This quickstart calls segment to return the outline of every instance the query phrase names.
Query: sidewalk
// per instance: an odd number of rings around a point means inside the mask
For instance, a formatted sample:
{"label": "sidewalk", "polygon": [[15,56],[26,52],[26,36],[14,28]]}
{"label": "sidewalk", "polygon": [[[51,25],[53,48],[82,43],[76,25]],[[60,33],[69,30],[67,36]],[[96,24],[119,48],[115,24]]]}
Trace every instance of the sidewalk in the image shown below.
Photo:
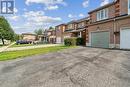
{"label": "sidewalk", "polygon": [[5,48],[7,49],[3,51],[13,51],[22,50],[33,49],[38,48],[49,47],[56,46],[60,46],[62,44],[43,44],[45,45],[41,45],[31,46],[19,47],[7,48]]}
{"label": "sidewalk", "polygon": [[7,46],[4,46],[0,48],[0,52],[2,52],[9,48],[11,46],[15,44],[15,42]]}

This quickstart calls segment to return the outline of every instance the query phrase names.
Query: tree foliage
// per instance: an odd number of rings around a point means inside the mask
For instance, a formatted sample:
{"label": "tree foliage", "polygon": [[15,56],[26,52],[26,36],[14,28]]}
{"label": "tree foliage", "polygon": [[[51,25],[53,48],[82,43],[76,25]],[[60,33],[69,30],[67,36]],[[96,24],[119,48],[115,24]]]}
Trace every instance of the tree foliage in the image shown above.
{"label": "tree foliage", "polygon": [[53,30],[55,29],[51,26],[50,28],[49,26],[49,30]]}
{"label": "tree foliage", "polygon": [[2,38],[8,40],[14,40],[14,34],[15,34],[9,23],[5,18],[6,17],[1,16],[3,17],[0,17],[0,38]]}
{"label": "tree foliage", "polygon": [[43,30],[41,29],[37,29],[33,32],[37,35],[42,35],[43,34]]}

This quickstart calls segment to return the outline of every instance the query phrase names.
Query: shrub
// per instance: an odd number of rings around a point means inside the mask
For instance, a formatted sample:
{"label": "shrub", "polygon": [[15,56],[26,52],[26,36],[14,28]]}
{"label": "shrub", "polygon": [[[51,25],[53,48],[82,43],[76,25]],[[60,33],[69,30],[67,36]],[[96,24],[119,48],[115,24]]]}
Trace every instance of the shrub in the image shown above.
{"label": "shrub", "polygon": [[68,38],[64,39],[64,44],[67,46],[76,46],[76,42],[77,38],[73,38],[75,37],[71,38]]}
{"label": "shrub", "polygon": [[72,38],[68,38],[64,39],[64,43],[66,46],[70,46],[83,45],[84,43],[84,42],[83,38],[79,38],[73,37]]}
{"label": "shrub", "polygon": [[77,38],[77,45],[84,45],[84,39],[82,38]]}

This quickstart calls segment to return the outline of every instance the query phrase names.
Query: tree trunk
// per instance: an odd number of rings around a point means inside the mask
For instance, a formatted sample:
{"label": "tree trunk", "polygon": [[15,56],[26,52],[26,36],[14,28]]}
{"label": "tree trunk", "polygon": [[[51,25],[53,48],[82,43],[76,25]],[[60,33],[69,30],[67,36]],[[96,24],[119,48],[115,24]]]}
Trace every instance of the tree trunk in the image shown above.
{"label": "tree trunk", "polygon": [[3,45],[5,45],[4,40],[2,37],[2,41]]}

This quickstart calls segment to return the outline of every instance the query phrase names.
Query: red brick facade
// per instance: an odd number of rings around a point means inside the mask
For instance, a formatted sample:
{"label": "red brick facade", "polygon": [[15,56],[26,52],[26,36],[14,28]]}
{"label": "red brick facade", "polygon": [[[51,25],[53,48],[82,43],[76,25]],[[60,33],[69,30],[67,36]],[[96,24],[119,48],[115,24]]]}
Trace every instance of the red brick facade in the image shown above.
{"label": "red brick facade", "polygon": [[[106,31],[110,32],[110,42],[109,47],[111,48],[115,48],[113,47],[119,48],[120,46],[120,30],[125,27],[129,27],[130,29],[130,16],[128,14],[128,0],[117,0],[117,2],[114,2],[107,5],[99,8],[90,12],[89,11],[90,17],[90,24],[88,26],[88,39],[86,39],[87,44],[85,45],[90,46],[91,46],[91,32],[99,32]],[[99,21],[97,21],[97,12],[103,9],[105,9],[108,8],[108,19],[103,20]]]}
{"label": "red brick facade", "polygon": [[[92,40],[91,36],[92,32],[100,32],[107,31],[109,35],[109,48],[120,48],[120,36],[121,38],[120,31],[124,28],[130,28],[130,15],[128,15],[128,0],[115,0],[115,1],[108,4],[104,6],[98,8],[89,12],[89,17],[84,18],[79,20],[72,21],[66,24],[63,24],[56,26],[56,39],[57,41],[61,41],[61,43],[64,41],[64,38],[71,37],[80,37],[84,38],[85,42],[87,46],[92,46],[91,41]],[[101,17],[102,10],[104,13],[108,15],[102,18],[100,19],[98,18]],[[100,12],[100,16],[99,16],[98,12],[99,14]],[[104,16],[104,14],[102,15]],[[61,40],[60,39],[61,37]]]}

